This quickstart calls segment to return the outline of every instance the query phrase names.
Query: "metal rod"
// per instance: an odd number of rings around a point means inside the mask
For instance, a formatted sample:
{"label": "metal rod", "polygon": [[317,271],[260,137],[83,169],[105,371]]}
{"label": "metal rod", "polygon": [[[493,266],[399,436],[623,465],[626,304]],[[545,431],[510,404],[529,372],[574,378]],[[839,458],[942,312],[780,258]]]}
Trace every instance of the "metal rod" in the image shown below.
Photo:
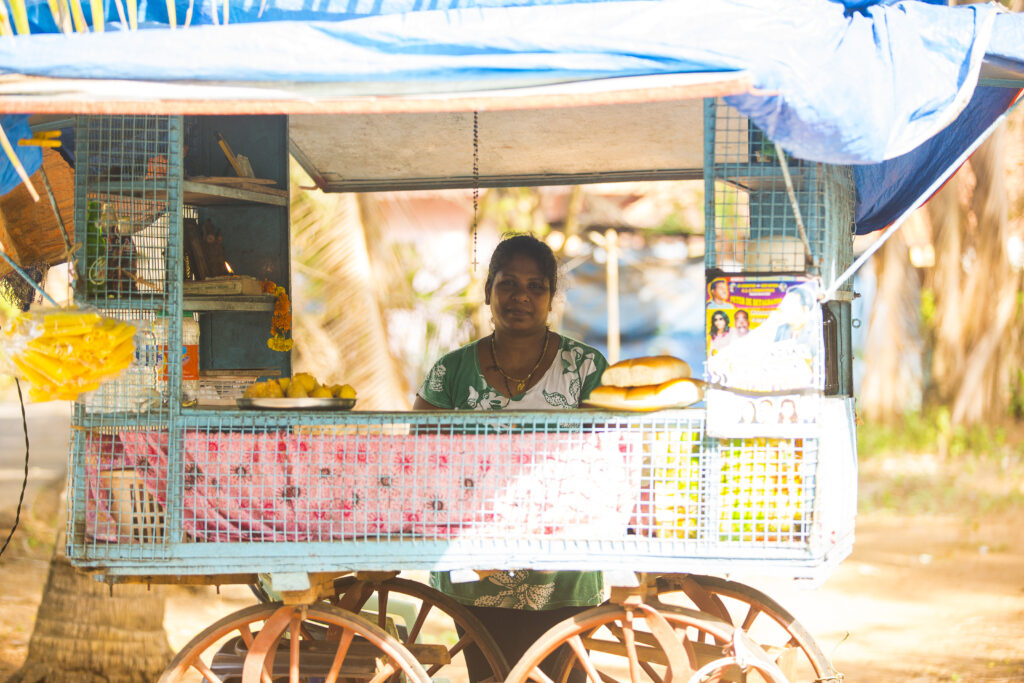
{"label": "metal rod", "polygon": [[788,196],[793,210],[796,223],[801,239],[805,248],[807,260],[811,265],[817,267],[818,265],[812,253],[806,233],[802,218],[785,155],[781,147],[776,143],[774,143],[780,166],[783,174]]}
{"label": "metal rod", "polygon": [[69,260],[72,247],[70,239],[63,221],[53,192],[43,165],[41,165],[40,169],[44,187],[53,210],[65,244],[65,248],[69,255]]}
{"label": "metal rod", "polygon": [[48,301],[55,307],[59,307],[59,304],[51,298],[49,294],[42,288],[20,267],[3,251],[0,251],[0,254],[9,265],[28,283]]}
{"label": "metal rod", "polygon": [[608,330],[607,334],[608,354],[608,362],[613,363],[618,362],[620,353],[620,322],[619,299],[619,254],[617,232],[613,229],[608,229],[605,233],[604,245],[606,253],[607,307],[607,314]]}

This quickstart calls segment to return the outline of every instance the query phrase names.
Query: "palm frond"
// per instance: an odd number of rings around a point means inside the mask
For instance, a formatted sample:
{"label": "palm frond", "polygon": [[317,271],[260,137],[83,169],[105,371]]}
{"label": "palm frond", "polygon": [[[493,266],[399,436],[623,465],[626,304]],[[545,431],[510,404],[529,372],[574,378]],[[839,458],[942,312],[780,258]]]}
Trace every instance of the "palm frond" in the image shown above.
{"label": "palm frond", "polygon": [[357,388],[360,409],[409,409],[411,395],[388,349],[388,337],[378,296],[377,275],[372,264],[356,195],[329,195],[297,189],[300,171],[293,175],[292,214],[293,252],[293,303],[295,314],[293,336],[296,340],[295,368],[312,372],[324,381],[349,383]]}

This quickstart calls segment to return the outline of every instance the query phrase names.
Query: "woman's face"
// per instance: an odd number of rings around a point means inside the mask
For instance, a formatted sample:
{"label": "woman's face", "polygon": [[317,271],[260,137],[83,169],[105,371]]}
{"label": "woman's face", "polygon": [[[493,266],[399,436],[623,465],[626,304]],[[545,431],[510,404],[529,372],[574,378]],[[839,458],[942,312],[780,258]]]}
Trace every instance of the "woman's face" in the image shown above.
{"label": "woman's face", "polygon": [[529,331],[546,327],[548,314],[551,310],[552,298],[549,282],[535,261],[528,256],[517,254],[503,268],[496,273],[491,289],[487,292],[486,303],[490,306],[496,331]]}
{"label": "woman's face", "polygon": [[726,324],[726,320],[724,315],[716,313],[712,317],[712,326],[715,333],[719,333],[724,331]]}

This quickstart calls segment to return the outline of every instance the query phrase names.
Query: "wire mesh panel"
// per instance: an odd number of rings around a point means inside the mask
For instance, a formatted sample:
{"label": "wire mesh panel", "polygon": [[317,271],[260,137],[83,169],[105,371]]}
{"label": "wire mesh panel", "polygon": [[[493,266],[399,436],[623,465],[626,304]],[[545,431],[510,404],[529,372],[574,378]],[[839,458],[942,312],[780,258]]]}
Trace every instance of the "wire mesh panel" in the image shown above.
{"label": "wire mesh panel", "polygon": [[705,110],[706,156],[705,171],[706,193],[706,269],[725,272],[766,273],[806,273],[820,276],[826,288],[852,262],[852,233],[855,195],[851,168],[811,162],[783,155],[756,125],[720,100],[707,100]]}
{"label": "wire mesh panel", "polygon": [[182,156],[181,121],[179,117],[137,116],[83,116],[76,118],[76,168],[75,189],[77,241],[85,247],[76,254],[76,302],[106,310],[106,314],[134,324],[135,357],[130,367],[119,377],[82,396],[77,407],[78,420],[99,419],[111,425],[165,421],[176,361],[167,352],[179,335],[180,324],[166,316],[180,295],[180,236]]}
{"label": "wire mesh panel", "polygon": [[703,411],[689,410],[638,416],[601,413],[338,413],[196,411],[182,420],[189,425],[178,430],[131,428],[86,431],[83,462],[73,469],[76,518],[72,520],[70,555],[79,564],[101,564],[113,572],[137,571],[146,557],[164,560],[145,567],[147,573],[164,573],[419,568],[577,568],[688,571],[699,565],[770,560],[798,573],[824,564],[827,555],[843,555],[848,537],[821,538],[817,476],[821,466],[817,438],[721,441],[703,436]]}
{"label": "wire mesh panel", "polygon": [[755,438],[722,440],[719,450],[720,487],[718,525],[719,539],[723,542],[757,547],[791,546],[798,547],[808,542],[811,531],[810,524],[814,502],[817,441],[812,439],[780,439]]}
{"label": "wire mesh panel", "polygon": [[76,258],[76,296],[79,301],[106,308],[154,307],[164,302],[173,293],[168,285],[176,246],[170,242],[170,226],[177,225],[180,219],[181,156],[180,149],[180,118],[149,116],[82,116],[76,120],[76,229],[78,242],[85,246]]}

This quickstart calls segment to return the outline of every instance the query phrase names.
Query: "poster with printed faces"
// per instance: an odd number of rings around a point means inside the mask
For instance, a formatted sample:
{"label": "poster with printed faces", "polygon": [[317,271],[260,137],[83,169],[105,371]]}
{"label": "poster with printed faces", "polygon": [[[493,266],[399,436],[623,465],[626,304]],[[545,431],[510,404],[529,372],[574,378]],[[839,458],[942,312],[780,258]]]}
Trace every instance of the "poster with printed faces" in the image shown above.
{"label": "poster with printed faces", "polygon": [[824,380],[824,347],[821,309],[818,303],[818,287],[815,281],[791,276],[723,276],[709,279],[706,296],[707,356],[705,378],[709,384],[706,395],[708,435],[720,437],[742,437],[769,436],[782,438],[807,436],[806,425],[818,423]]}

